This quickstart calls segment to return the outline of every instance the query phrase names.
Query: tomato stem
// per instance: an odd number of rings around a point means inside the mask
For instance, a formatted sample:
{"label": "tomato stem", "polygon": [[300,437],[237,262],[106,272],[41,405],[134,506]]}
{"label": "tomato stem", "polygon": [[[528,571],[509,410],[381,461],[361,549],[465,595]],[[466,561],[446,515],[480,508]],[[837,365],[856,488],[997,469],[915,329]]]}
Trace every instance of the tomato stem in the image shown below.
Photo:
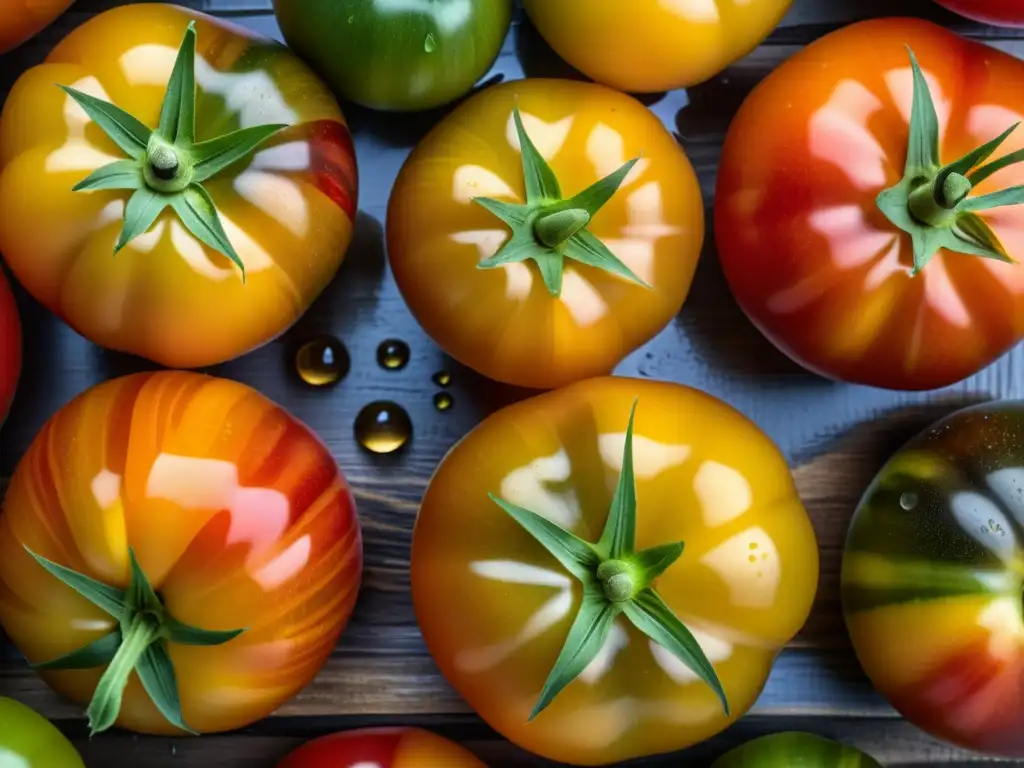
{"label": "tomato stem", "polygon": [[541,214],[534,222],[534,233],[539,241],[550,248],[558,248],[578,232],[589,224],[591,217],[589,212],[583,209],[571,208]]}
{"label": "tomato stem", "polygon": [[598,567],[596,574],[602,585],[606,597],[613,602],[620,602],[632,599],[639,590],[635,581],[632,566],[625,561],[612,559],[604,562]]}
{"label": "tomato stem", "polygon": [[87,711],[91,735],[101,732],[111,727],[116,721],[121,708],[123,693],[131,674],[150,645],[158,639],[161,631],[159,623],[147,614],[137,614],[131,618],[122,630],[123,641],[101,677]]}

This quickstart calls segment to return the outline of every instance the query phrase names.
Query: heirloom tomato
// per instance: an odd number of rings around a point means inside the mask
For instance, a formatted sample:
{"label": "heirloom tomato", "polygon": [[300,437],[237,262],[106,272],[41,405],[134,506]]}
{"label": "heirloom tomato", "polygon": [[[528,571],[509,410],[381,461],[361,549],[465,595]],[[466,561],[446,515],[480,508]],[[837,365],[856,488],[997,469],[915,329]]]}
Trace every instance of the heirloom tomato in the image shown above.
{"label": "heirloom tomato", "polygon": [[17,307],[1,267],[0,270],[0,426],[7,415],[19,378],[21,365],[21,331]]}
{"label": "heirloom tomato", "polygon": [[694,170],[674,138],[651,112],[633,98],[594,84],[532,78],[491,87],[465,101],[427,135],[405,162],[392,192],[387,219],[387,242],[391,266],[399,287],[417,320],[445,351],[461,363],[493,379],[524,387],[551,388],[610,371],[630,352],[655,335],[677,314],[688,292],[702,244],[704,229],[702,197]]}
{"label": "heirloom tomato", "polygon": [[525,9],[536,28],[558,55],[593,80],[627,92],[657,92],[691,86],[709,79],[756,48],[780,22],[793,0],[702,0],[698,2],[671,0],[524,0]]}
{"label": "heirloom tomato", "polygon": [[450,683],[490,725],[519,746],[552,760],[584,765],[615,764],[639,756],[679,750],[722,731],[751,707],[763,688],[777,654],[806,621],[818,582],[818,555],[814,533],[782,454],[755,425],[723,402],[697,390],[675,384],[615,377],[589,380],[515,404],[493,414],[450,451],[429,483],[414,529],[411,560],[413,602],[426,645]]}
{"label": "heirloom tomato", "polygon": [[850,25],[802,49],[762,81],[740,109],[727,135],[718,177],[715,226],[720,260],[731,288],[746,314],[779,348],[808,369],[831,378],[894,389],[921,390],[953,384],[997,359],[1024,336],[1024,269],[1011,262],[1024,255],[1024,183],[1019,151],[1024,147],[1024,131],[1012,132],[1024,115],[1024,89],[1004,87],[1024,78],[1024,62],[919,19],[878,19]]}
{"label": "heirloom tomato", "polygon": [[398,111],[421,110],[440,106],[466,94],[495,61],[509,29],[513,0],[289,0],[274,0],[274,9],[285,40],[329,82],[340,96],[371,108]]}
{"label": "heirloom tomato", "polygon": [[199,13],[169,5],[145,4],[114,8],[91,19],[63,39],[42,64],[25,72],[13,87],[0,118],[0,251],[27,290],[91,341],[172,367],[206,366],[238,356],[274,338],[293,323],[334,276],[350,240],[356,201],[356,173],[351,138],[333,95],[286,47]]}
{"label": "heirloom tomato", "polygon": [[883,768],[878,762],[856,749],[810,733],[786,732],[758,738],[732,750],[714,762],[711,768]]}
{"label": "heirloom tomato", "polygon": [[0,0],[0,54],[9,51],[27,40],[45,28],[70,6],[73,0]]}
{"label": "heirloom tomato", "polygon": [[982,22],[996,25],[1017,27],[1024,26],[1024,0],[937,0],[938,3],[966,17]]}
{"label": "heirloom tomato", "polygon": [[87,708],[93,733],[115,724],[142,733],[171,734],[235,730],[268,715],[310,683],[330,654],[353,609],[360,582],[362,547],[352,497],[329,452],[309,429],[255,391],[231,381],[184,372],[136,374],[101,384],[76,398],[48,422],[16,468],[0,513],[0,623],[10,638],[53,688]]}
{"label": "heirloom tomato", "polygon": [[316,739],[296,749],[278,764],[277,768],[485,768],[484,764],[469,752],[456,744],[430,732],[416,728],[371,728],[343,732]]}
{"label": "heirloom tomato", "polygon": [[0,766],[7,768],[85,768],[80,756],[73,746],[53,724],[30,708],[11,699],[0,697]]}
{"label": "heirloom tomato", "polygon": [[1024,708],[1020,694],[1021,671],[1024,666],[1024,625],[1021,614],[1024,569],[1024,402],[1001,402],[972,407],[946,417],[913,439],[887,462],[866,491],[853,517],[845,548],[841,575],[843,609],[857,656],[877,689],[911,722],[934,735],[970,749],[1024,758]]}

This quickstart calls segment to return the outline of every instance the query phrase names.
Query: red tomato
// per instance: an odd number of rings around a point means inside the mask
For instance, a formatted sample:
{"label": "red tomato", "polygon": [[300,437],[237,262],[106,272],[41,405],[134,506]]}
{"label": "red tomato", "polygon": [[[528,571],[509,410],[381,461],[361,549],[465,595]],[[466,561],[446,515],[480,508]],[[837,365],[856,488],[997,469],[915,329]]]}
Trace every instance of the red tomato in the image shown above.
{"label": "red tomato", "polygon": [[1024,25],[1024,0],[936,0],[939,4],[967,17],[978,21],[997,25],[1018,27]]}
{"label": "red tomato", "polygon": [[21,361],[21,334],[19,318],[14,299],[1,268],[0,271],[0,426],[6,417],[19,378]]}
{"label": "red tomato", "polygon": [[291,753],[276,768],[487,768],[484,764],[468,751],[448,740],[427,731],[415,728],[379,728],[348,731],[320,738],[306,744]]}

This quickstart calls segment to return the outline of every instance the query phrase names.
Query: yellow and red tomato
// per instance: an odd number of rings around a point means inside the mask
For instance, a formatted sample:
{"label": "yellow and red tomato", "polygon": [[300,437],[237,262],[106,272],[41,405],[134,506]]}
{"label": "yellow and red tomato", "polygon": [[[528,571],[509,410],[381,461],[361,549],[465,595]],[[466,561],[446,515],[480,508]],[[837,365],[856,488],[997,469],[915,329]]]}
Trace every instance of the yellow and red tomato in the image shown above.
{"label": "yellow and red tomato", "polygon": [[342,732],[319,738],[305,744],[291,753],[278,764],[277,768],[390,768],[485,768],[484,764],[467,750],[452,742],[431,732],[416,728],[369,728]]}
{"label": "yellow and red tomato", "polygon": [[3,4],[0,8],[0,54],[7,52],[29,39],[51,23],[72,4],[73,0],[3,0]]}
{"label": "yellow and red tomato", "polygon": [[1024,0],[936,0],[939,4],[973,20],[996,25],[1014,27],[1024,26]]}
{"label": "yellow and red tomato", "polygon": [[3,424],[16,389],[21,369],[21,347],[22,343],[19,317],[16,305],[2,268],[0,268],[0,427]]}
{"label": "yellow and red tomato", "polygon": [[[184,372],[137,374],[104,383],[75,398],[47,423],[15,470],[0,513],[0,625],[31,663],[45,662],[84,647],[117,630],[118,622],[42,568],[29,551],[115,588],[128,585],[132,553],[163,603],[162,611],[183,623],[211,631],[245,628],[236,638],[214,647],[168,643],[185,723],[197,732],[237,729],[268,715],[307,686],[329,656],[353,609],[361,579],[362,547],[352,496],[330,453],[309,429],[252,389],[235,382]],[[178,733],[152,703],[137,676],[126,687],[118,725],[140,733]],[[102,668],[40,672],[49,685],[73,700],[84,704],[93,696]]]}

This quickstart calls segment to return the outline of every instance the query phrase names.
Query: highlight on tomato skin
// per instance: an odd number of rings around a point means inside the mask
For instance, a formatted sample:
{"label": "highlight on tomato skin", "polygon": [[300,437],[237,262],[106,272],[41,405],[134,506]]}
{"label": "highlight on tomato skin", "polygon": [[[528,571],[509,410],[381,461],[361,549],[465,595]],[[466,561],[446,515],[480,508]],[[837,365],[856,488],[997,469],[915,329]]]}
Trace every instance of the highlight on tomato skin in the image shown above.
{"label": "highlight on tomato skin", "polygon": [[22,44],[44,29],[55,20],[72,4],[75,0],[4,0],[3,10],[0,14],[0,54],[5,53]]}
{"label": "highlight on tomato skin", "polygon": [[297,748],[278,763],[277,768],[397,768],[487,768],[487,766],[466,749],[447,739],[426,730],[410,727],[384,727],[345,731],[315,739]]}
{"label": "highlight on tomato skin", "polygon": [[93,734],[115,725],[140,733],[170,735],[217,732],[240,728],[272,714],[312,681],[330,655],[353,610],[361,583],[362,540],[352,495],[330,452],[310,429],[256,391],[239,383],[192,372],[141,373],[105,382],[76,397],[47,422],[15,469],[0,512],[0,624],[9,638],[53,689],[85,707]]}
{"label": "highlight on tomato skin", "polygon": [[941,5],[972,20],[999,26],[1012,27],[1024,27],[1024,3],[1020,0],[935,0]]}
{"label": "highlight on tomato skin", "polygon": [[12,293],[2,267],[0,267],[0,425],[1,427],[8,413],[20,377],[22,336],[18,310]]}
{"label": "highlight on tomato skin", "polygon": [[47,719],[19,701],[0,696],[0,758],[5,766],[13,768],[86,768],[81,757],[70,741]]}
{"label": "highlight on tomato skin", "polygon": [[1024,566],[1024,401],[1001,401],[970,407],[945,417],[916,436],[892,456],[869,485],[853,516],[843,555],[841,589],[844,614],[857,657],[871,681],[901,715],[931,735],[967,749],[1010,758],[1024,758],[1024,735],[1020,728],[1019,671],[1024,660],[1024,621],[1021,610]]}

